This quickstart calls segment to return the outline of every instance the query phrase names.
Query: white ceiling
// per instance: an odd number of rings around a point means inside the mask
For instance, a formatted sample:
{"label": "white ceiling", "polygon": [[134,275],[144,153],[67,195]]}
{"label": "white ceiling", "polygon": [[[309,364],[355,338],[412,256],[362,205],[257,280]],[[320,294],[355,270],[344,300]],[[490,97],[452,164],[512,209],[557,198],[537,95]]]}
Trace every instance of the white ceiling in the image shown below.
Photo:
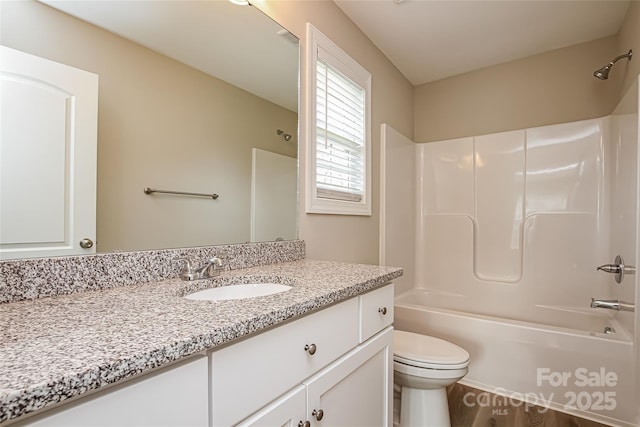
{"label": "white ceiling", "polygon": [[[493,65],[616,34],[621,26],[630,1],[595,1],[503,0],[499,1],[473,0],[468,1],[446,0],[333,0],[388,58],[414,86]],[[612,59],[621,52],[611,52]]]}

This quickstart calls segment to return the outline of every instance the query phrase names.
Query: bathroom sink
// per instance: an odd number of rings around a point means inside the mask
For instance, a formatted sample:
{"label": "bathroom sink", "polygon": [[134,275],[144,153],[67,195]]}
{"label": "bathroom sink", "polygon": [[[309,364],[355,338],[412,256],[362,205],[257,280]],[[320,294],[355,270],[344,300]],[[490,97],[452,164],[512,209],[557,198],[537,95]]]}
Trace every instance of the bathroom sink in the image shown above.
{"label": "bathroom sink", "polygon": [[262,296],[270,295],[287,291],[293,288],[289,285],[278,283],[245,283],[211,288],[192,293],[184,296],[184,298],[192,300],[220,301],[225,300],[231,300],[251,298]]}

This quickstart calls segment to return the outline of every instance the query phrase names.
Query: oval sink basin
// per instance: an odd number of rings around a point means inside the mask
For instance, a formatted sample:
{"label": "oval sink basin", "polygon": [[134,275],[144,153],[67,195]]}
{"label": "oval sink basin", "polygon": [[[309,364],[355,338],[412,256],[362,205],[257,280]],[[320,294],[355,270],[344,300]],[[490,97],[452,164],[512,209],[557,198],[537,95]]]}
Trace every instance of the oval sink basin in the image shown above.
{"label": "oval sink basin", "polygon": [[250,283],[248,284],[241,284],[224,286],[207,289],[186,295],[184,298],[192,300],[199,300],[216,301],[242,299],[258,297],[284,292],[290,290],[292,286],[276,283]]}

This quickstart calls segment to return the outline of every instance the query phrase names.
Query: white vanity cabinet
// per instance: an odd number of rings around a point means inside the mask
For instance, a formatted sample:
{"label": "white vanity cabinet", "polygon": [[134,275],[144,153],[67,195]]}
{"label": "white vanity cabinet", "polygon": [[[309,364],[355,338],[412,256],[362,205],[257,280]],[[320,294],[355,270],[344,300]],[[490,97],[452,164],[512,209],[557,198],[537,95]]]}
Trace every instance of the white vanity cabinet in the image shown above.
{"label": "white vanity cabinet", "polygon": [[[213,426],[262,426],[266,425],[303,426],[317,425],[328,426],[378,426],[391,425],[392,356],[393,286],[388,285],[234,345],[212,353],[212,404]],[[253,367],[243,370],[243,363],[251,363],[249,354],[253,354]],[[308,343],[316,344],[314,355],[309,353]],[[233,360],[243,362],[232,365]],[[282,395],[281,390],[286,387],[287,391]]]}
{"label": "white vanity cabinet", "polygon": [[183,361],[86,396],[34,416],[17,420],[14,426],[164,426],[225,427],[234,425],[251,426],[380,426],[391,425],[392,409],[392,359],[393,285],[389,284],[221,348],[193,356]]}

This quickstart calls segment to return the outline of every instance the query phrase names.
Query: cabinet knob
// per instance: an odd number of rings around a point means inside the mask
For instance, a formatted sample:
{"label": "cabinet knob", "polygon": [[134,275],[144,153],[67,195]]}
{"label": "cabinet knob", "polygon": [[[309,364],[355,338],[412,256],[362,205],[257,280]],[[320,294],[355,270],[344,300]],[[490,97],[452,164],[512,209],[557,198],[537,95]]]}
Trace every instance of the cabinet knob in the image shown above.
{"label": "cabinet knob", "polygon": [[311,425],[309,421],[308,420],[306,421],[299,421],[298,426],[299,427],[310,427],[310,425]]}
{"label": "cabinet knob", "polygon": [[315,344],[307,344],[306,346],[305,344],[304,350],[309,353],[307,354],[314,355],[316,352],[317,348]]}
{"label": "cabinet knob", "polygon": [[322,409],[316,410],[314,409],[312,412],[312,416],[314,416],[315,417],[317,421],[321,421],[324,415],[324,413]]}
{"label": "cabinet knob", "polygon": [[382,315],[386,315],[387,313],[387,308],[385,307],[380,307],[378,310],[378,312],[382,314]]}
{"label": "cabinet knob", "polygon": [[94,244],[92,240],[88,238],[83,238],[79,243],[80,247],[84,249],[89,249],[94,246],[92,245]]}

